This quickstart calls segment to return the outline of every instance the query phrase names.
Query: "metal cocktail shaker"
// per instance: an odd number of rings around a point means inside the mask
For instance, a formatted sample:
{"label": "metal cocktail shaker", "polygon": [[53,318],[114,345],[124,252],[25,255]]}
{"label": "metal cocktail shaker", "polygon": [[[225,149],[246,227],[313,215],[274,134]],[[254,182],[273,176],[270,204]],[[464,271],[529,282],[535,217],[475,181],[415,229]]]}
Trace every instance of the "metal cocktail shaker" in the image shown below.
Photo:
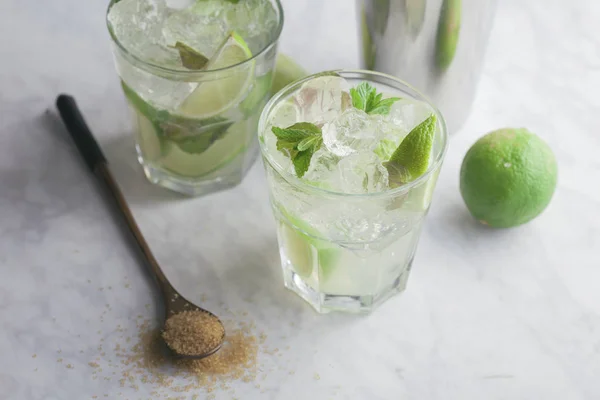
{"label": "metal cocktail shaker", "polygon": [[479,79],[486,46],[496,6],[497,0],[356,0],[362,44],[362,67],[368,69],[383,72],[397,77],[409,83],[426,94],[445,116],[450,133],[455,132],[465,121],[469,113]]}

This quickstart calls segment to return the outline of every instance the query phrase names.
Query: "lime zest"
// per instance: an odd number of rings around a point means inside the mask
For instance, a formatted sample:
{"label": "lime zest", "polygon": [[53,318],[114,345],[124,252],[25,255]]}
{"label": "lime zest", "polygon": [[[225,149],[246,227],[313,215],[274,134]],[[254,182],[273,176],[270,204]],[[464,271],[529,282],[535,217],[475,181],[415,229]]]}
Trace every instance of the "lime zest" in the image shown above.
{"label": "lime zest", "polygon": [[430,116],[414,128],[402,141],[391,157],[389,161],[384,163],[389,175],[389,185],[392,189],[413,180],[425,173],[428,169],[435,131],[436,125],[436,116],[432,113]]}

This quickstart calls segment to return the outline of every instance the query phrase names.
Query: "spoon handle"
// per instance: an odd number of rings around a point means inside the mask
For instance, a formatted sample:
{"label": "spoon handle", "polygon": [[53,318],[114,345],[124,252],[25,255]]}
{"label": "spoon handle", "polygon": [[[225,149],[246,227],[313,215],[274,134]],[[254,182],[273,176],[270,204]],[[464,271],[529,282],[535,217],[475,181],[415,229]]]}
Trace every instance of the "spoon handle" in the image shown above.
{"label": "spoon handle", "polygon": [[140,249],[146,263],[166,298],[168,298],[177,293],[165,276],[158,262],[152,253],[136,222],[134,217],[120,189],[109,168],[108,163],[85,121],[73,97],[62,93],[57,99],[56,104],[62,119],[83,158],[88,166],[105,187],[115,202],[120,213]]}

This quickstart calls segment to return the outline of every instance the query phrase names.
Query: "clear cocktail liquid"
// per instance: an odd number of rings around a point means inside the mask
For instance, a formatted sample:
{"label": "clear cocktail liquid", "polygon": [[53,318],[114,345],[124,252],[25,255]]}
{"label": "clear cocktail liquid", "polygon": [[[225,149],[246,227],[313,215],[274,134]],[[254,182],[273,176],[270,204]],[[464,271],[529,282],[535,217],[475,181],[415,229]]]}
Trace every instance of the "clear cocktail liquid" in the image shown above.
{"label": "clear cocktail liquid", "polygon": [[223,0],[168,1],[162,0],[114,0],[109,7],[107,19],[114,46],[115,59],[122,86],[133,116],[138,157],[147,177],[153,182],[177,191],[193,195],[206,193],[239,183],[257,155],[256,132],[259,115],[269,96],[276,51],[276,43],[281,27],[281,9],[277,1],[263,0],[250,0],[239,2]]}
{"label": "clear cocktail liquid", "polygon": [[[353,312],[364,312],[404,289],[416,250],[422,225],[430,204],[446,145],[443,121],[438,112],[412,89],[394,78],[381,74],[364,71],[341,71],[336,73],[316,75],[286,89],[268,104],[261,119],[259,134],[269,185],[272,205],[278,228],[278,238],[285,285],[300,295],[320,312],[339,310]],[[413,181],[399,187],[391,187],[385,163],[409,132],[432,114],[439,117],[427,172]],[[291,158],[277,146],[277,138],[272,132],[272,127],[288,127],[298,122],[309,122],[321,128],[323,144],[312,156],[308,169],[301,178],[297,176]],[[371,115],[349,105],[348,90],[366,80],[385,97],[399,97],[387,115]]]}

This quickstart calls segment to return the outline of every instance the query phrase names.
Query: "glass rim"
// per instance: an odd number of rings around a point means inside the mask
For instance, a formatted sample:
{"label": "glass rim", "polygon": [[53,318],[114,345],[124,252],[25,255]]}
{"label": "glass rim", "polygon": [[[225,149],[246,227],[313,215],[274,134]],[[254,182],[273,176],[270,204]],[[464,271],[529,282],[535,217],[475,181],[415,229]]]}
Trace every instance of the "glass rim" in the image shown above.
{"label": "glass rim", "polygon": [[276,4],[278,15],[278,23],[274,36],[271,41],[255,54],[251,57],[241,62],[221,68],[208,70],[183,70],[166,67],[160,65],[143,59],[129,51],[125,47],[117,38],[112,29],[108,19],[108,15],[112,6],[121,0],[110,0],[105,17],[107,29],[112,40],[117,46],[120,51],[131,61],[139,63],[150,72],[153,70],[163,74],[163,73],[188,76],[196,76],[209,75],[213,73],[228,71],[244,65],[256,59],[269,50],[276,44],[280,37],[283,28],[284,20],[284,12],[280,0],[270,0]]}
{"label": "glass rim", "polygon": [[[295,187],[300,187],[304,190],[325,196],[351,198],[374,198],[392,196],[407,192],[416,186],[428,180],[433,173],[441,167],[448,147],[448,134],[445,120],[439,109],[425,95],[408,83],[396,77],[380,72],[357,69],[336,69],[312,74],[297,81],[290,83],[273,96],[264,107],[259,120],[258,128],[259,142],[263,158],[286,182]],[[369,76],[376,76],[390,80],[400,84],[416,94],[418,100],[426,102],[432,109],[436,115],[441,134],[442,148],[425,173],[414,180],[396,188],[384,191],[368,193],[345,193],[326,189],[311,185],[294,175],[282,169],[270,156],[261,137],[267,122],[267,117],[275,106],[291,91],[299,87],[309,80],[328,73],[342,74],[355,74]]]}

